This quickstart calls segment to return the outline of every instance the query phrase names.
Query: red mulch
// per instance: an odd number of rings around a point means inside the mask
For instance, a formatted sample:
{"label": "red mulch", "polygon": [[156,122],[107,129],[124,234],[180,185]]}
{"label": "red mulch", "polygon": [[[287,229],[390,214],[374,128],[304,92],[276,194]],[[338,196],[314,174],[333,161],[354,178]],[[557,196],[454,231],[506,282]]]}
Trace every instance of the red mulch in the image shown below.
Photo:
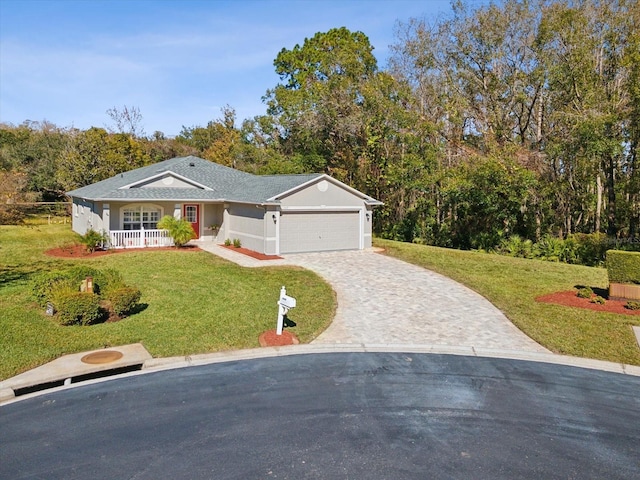
{"label": "red mulch", "polygon": [[536,301],[540,302],[556,304],[564,306],[580,308],[603,312],[631,315],[640,315],[640,310],[631,310],[624,307],[627,301],[623,300],[606,300],[604,305],[593,303],[589,299],[576,297],[577,290],[572,290],[568,291],[558,292],[538,297]]}
{"label": "red mulch", "polygon": [[[138,248],[111,249],[107,250],[96,250],[92,253],[89,253],[84,245],[78,244],[74,244],[48,250],[44,253],[50,256],[61,258],[93,258],[112,254],[141,251],[176,250],[176,247],[160,247]],[[182,251],[198,251],[202,250],[198,246],[192,245],[187,245],[179,248]]]}
{"label": "red mulch", "polygon": [[278,336],[275,329],[269,330],[261,334],[259,338],[259,342],[262,347],[273,346],[278,346],[295,345],[299,344],[298,338],[293,334],[287,330],[283,330],[282,334]]}
{"label": "red mulch", "polygon": [[275,255],[268,255],[257,252],[241,247],[229,246],[222,244],[223,247],[251,257],[260,260],[269,260],[282,259],[282,257]]}

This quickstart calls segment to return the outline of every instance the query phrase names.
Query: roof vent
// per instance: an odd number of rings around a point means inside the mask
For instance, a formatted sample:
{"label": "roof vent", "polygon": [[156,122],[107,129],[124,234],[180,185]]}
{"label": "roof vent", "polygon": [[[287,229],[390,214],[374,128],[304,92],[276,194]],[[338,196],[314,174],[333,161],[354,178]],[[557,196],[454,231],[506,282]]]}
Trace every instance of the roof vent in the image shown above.
{"label": "roof vent", "polygon": [[195,167],[195,163],[194,162],[190,162],[189,165],[191,167]]}

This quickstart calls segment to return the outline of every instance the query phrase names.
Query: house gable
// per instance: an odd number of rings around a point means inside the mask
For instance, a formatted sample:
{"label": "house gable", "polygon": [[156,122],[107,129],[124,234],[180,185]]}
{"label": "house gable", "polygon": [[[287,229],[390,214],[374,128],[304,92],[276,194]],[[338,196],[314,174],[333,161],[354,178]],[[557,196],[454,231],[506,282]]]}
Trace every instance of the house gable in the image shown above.
{"label": "house gable", "polygon": [[213,189],[183,176],[170,171],[162,172],[142,180],[137,181],[134,183],[123,186],[118,189],[147,188],[159,188],[182,189],[188,188],[193,189],[207,190],[211,191]]}
{"label": "house gable", "polygon": [[360,207],[364,204],[374,204],[378,202],[356,190],[326,175],[324,175],[313,180],[274,197],[273,200],[278,200],[283,208],[291,207],[291,208],[307,206],[330,207]]}

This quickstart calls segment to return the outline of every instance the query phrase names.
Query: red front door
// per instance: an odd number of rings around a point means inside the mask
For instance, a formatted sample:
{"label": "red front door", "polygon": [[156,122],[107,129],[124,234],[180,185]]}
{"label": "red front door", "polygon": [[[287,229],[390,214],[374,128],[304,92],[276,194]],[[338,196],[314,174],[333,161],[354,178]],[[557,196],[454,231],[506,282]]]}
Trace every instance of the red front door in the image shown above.
{"label": "red front door", "polygon": [[183,204],[183,218],[190,222],[193,229],[196,235],[195,238],[199,238],[200,234],[200,209],[198,204]]}

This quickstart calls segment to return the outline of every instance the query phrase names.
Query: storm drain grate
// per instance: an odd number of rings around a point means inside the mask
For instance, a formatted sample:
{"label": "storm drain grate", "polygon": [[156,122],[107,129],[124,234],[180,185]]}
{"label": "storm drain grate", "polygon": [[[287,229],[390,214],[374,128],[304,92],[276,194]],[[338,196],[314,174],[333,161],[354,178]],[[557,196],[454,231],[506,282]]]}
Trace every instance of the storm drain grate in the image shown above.
{"label": "storm drain grate", "polygon": [[[136,371],[142,370],[143,364],[135,364],[132,365],[96,372],[75,376],[70,378],[70,383],[80,383],[85,381],[113,376]],[[58,387],[65,385],[65,379],[19,388],[14,390],[15,397]]]}

